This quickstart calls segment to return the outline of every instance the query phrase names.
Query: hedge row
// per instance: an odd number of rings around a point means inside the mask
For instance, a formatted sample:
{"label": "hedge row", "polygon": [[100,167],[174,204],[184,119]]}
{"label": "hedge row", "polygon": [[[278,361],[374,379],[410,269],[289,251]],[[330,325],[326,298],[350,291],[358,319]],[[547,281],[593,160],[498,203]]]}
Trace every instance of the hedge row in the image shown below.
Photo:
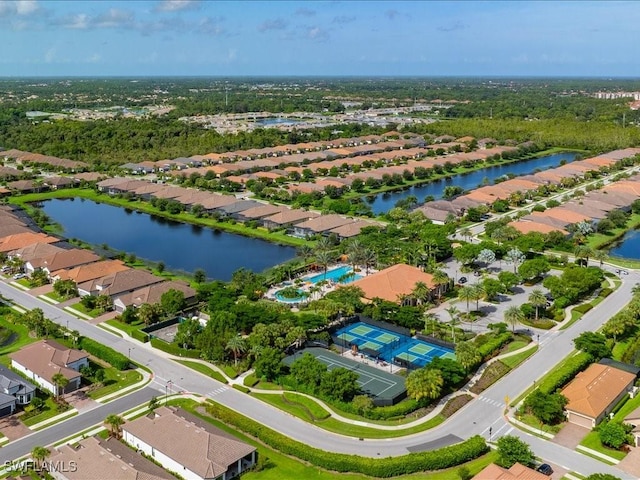
{"label": "hedge row", "polygon": [[492,338],[485,343],[479,346],[478,349],[479,352],[485,361],[490,358],[502,347],[509,342],[512,338],[512,333],[508,332],[504,332]]}
{"label": "hedge row", "polygon": [[130,367],[131,363],[128,357],[107,346],[90,339],[92,338],[83,337],[80,342],[80,347],[90,354],[108,363],[119,370],[125,370]]}
{"label": "hedge row", "polygon": [[605,298],[609,296],[613,291],[612,289],[607,287],[608,288],[604,288],[600,291],[599,295],[601,298]]}
{"label": "hedge row", "polygon": [[391,477],[419,472],[449,468],[462,464],[479,457],[489,450],[484,439],[477,435],[461,443],[436,450],[409,454],[404,456],[396,457],[388,457],[377,459],[345,454],[329,452],[314,448],[291,439],[253,420],[239,414],[217,403],[208,403],[206,409],[209,414],[253,437],[258,438],[267,445],[287,455],[293,456],[317,466],[331,471],[359,473],[365,475],[382,478]]}
{"label": "hedge row", "polygon": [[584,314],[591,310],[594,306],[589,303],[585,303],[577,306],[573,308],[573,311],[576,312]]}
{"label": "hedge row", "polygon": [[149,335],[146,333],[136,329],[131,331],[131,337],[144,343],[148,342],[149,340]]}
{"label": "hedge row", "polygon": [[193,350],[184,349],[175,345],[154,337],[155,338],[151,338],[150,342],[153,347],[176,356],[182,357],[193,358],[200,358],[201,354],[200,350],[193,349]]}
{"label": "hedge row", "polygon": [[591,356],[584,352],[580,352],[564,361],[564,363],[556,368],[541,381],[539,389],[545,393],[554,393],[557,389],[561,388],[571,380],[578,373],[585,369],[593,360]]}
{"label": "hedge row", "polygon": [[429,404],[428,400],[421,402],[408,398],[394,405],[388,406],[383,406],[375,407],[369,410],[362,412],[351,403],[330,401],[323,398],[330,405],[334,404],[342,411],[356,415],[360,415],[371,420],[393,420],[403,418],[407,415],[414,412],[420,408]]}

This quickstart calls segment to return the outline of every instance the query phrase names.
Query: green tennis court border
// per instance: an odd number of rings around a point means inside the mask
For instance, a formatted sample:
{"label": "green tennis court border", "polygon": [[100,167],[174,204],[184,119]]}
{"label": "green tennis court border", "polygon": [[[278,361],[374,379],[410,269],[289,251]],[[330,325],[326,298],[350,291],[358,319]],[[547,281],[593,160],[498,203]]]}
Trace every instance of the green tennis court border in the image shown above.
{"label": "green tennis court border", "polygon": [[329,350],[315,347],[312,347],[301,350],[294,355],[286,356],[282,362],[289,367],[295,360],[301,358],[306,352],[316,357],[330,369],[340,367],[353,371],[359,375],[359,383],[363,386],[363,390],[372,396],[375,405],[379,406],[394,405],[406,397],[405,378],[401,376],[390,373],[382,369],[376,368],[366,364],[361,361],[341,356]]}

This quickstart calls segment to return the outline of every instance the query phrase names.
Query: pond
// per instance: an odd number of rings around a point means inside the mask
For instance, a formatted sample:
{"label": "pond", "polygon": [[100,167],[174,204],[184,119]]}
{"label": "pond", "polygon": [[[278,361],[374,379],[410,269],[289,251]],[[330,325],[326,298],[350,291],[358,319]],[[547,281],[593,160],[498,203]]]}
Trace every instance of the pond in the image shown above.
{"label": "pond", "polygon": [[608,252],[610,256],[627,258],[630,259],[640,260],[640,230],[631,230],[624,235]]}
{"label": "pond", "polygon": [[62,226],[65,238],[76,238],[93,245],[108,244],[112,249],[134,254],[140,258],[155,262],[163,262],[167,269],[192,273],[198,269],[203,269],[209,278],[227,281],[231,278],[232,273],[242,267],[258,272],[291,259],[296,255],[295,247],[273,244],[263,240],[173,221],[143,213],[82,199],[54,199],[42,202],[42,209],[51,219]]}
{"label": "pond", "polygon": [[387,212],[394,207],[397,202],[414,194],[420,203],[424,203],[426,196],[432,196],[436,199],[440,199],[447,186],[459,186],[466,190],[477,188],[485,179],[492,185],[497,178],[510,174],[518,176],[531,174],[538,170],[544,170],[557,167],[563,162],[569,163],[577,157],[577,153],[565,152],[504,165],[498,165],[484,168],[469,173],[410,187],[406,190],[377,194],[371,201],[368,197],[367,201],[376,215]]}

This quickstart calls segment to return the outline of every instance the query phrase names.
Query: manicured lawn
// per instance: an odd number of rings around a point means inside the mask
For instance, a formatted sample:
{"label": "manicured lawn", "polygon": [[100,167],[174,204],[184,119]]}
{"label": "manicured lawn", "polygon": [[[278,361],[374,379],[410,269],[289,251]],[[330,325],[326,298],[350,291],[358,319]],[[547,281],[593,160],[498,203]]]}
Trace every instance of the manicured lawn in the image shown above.
{"label": "manicured lawn", "polygon": [[131,333],[135,330],[139,330],[145,326],[143,322],[139,321],[129,324],[120,321],[115,319],[105,320],[105,323],[124,332],[129,336],[131,336]]}
{"label": "manicured lawn", "polygon": [[[261,471],[247,472],[241,478],[251,480],[274,480],[293,479],[316,480],[333,480],[337,478],[343,478],[351,480],[374,480],[370,477],[358,474],[331,472],[302,462],[292,457],[284,455],[277,451],[266,446],[207,416],[195,411],[196,403],[189,400],[180,400],[176,402],[170,400],[169,404],[180,406],[185,409],[245,442],[257,448],[259,458],[263,459],[264,467]],[[436,472],[425,472],[409,475],[393,477],[398,480],[418,480],[422,479],[437,480],[453,480],[458,478],[457,472],[460,466]],[[492,451],[481,457],[465,464],[473,476],[498,458],[496,452]]]}
{"label": "manicured lawn", "polygon": [[554,434],[558,433],[565,424],[552,425],[542,424],[537,418],[530,414],[525,414],[517,417],[518,420],[525,424],[542,431],[547,433]]}
{"label": "manicured lawn", "polygon": [[23,279],[14,280],[14,282],[28,289],[31,289],[31,282],[26,278],[21,278]]}
{"label": "manicured lawn", "polygon": [[216,380],[222,383],[227,383],[227,380],[217,371],[208,366],[198,362],[185,360],[179,360],[173,359],[177,362],[190,368]]}
{"label": "manicured lawn", "polygon": [[597,431],[592,431],[584,438],[580,444],[581,445],[611,457],[618,460],[622,460],[626,456],[625,452],[618,450],[612,449],[603,445],[600,441],[599,436]]}
{"label": "manicured lawn", "polygon": [[27,426],[31,426],[51,418],[57,415],[65,412],[66,410],[59,411],[52,397],[47,397],[43,406],[39,414],[23,420],[21,417],[21,421]]}
{"label": "manicured lawn", "polygon": [[[328,431],[348,436],[362,438],[393,438],[412,434],[427,430],[441,424],[445,419],[442,415],[438,415],[424,423],[414,427],[395,430],[379,430],[374,428],[363,426],[344,423],[332,417],[322,420],[312,420],[309,415],[309,410],[301,407],[301,404],[293,405],[283,399],[282,395],[251,393],[255,397],[303,420],[312,423],[317,426]],[[367,421],[362,418],[361,421]]]}
{"label": "manicured lawn", "polygon": [[97,317],[103,313],[101,310],[96,308],[92,309],[88,309],[80,302],[77,303],[72,305],[69,307],[77,311],[93,318]]}
{"label": "manicured lawn", "polygon": [[23,347],[38,340],[37,338],[33,338],[29,336],[29,330],[25,325],[11,323],[5,318],[0,317],[0,326],[8,329],[14,332],[17,335],[11,343],[0,348],[0,362],[5,363],[1,361],[6,358],[7,364],[10,363],[7,355],[19,350]]}
{"label": "manicured lawn", "polygon": [[228,377],[233,379],[237,377],[238,376],[238,372],[237,371],[233,365],[223,365],[221,368]]}
{"label": "manicured lawn", "polygon": [[530,343],[528,342],[519,340],[515,340],[507,345],[505,349],[502,353],[509,353],[517,350],[524,347]]}
{"label": "manicured lawn", "polygon": [[500,361],[512,369],[516,368],[519,365],[532,355],[538,350],[538,345],[532,347],[528,350],[512,356],[504,358]]}
{"label": "manicured lawn", "polygon": [[44,294],[44,296],[53,300],[60,303],[61,302],[65,301],[66,299],[58,294],[54,291]]}
{"label": "manicured lawn", "polygon": [[88,396],[93,399],[97,399],[134,384],[142,380],[142,376],[139,372],[132,370],[120,371],[113,367],[104,368],[105,374],[105,378],[102,386],[88,393]]}

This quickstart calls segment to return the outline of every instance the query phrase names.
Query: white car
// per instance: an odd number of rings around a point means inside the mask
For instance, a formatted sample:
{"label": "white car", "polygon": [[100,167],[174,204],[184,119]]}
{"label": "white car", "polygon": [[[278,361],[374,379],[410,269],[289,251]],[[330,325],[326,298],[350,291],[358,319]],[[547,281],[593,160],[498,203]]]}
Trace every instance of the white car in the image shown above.
{"label": "white car", "polygon": [[26,275],[22,273],[18,273],[13,276],[14,277],[12,278],[16,280],[21,279],[26,277]]}

